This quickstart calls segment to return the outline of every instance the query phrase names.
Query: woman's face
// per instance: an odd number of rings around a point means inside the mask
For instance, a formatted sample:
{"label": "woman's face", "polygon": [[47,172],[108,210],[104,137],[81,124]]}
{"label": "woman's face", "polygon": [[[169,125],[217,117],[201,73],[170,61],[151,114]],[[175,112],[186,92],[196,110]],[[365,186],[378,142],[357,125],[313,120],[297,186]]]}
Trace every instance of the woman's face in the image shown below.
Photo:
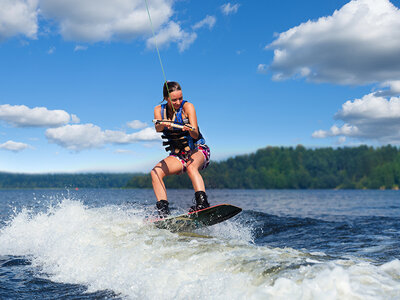
{"label": "woman's face", "polygon": [[177,90],[169,93],[170,97],[170,99],[168,99],[168,103],[173,106],[175,110],[179,109],[180,106],[183,100],[182,92],[181,90]]}

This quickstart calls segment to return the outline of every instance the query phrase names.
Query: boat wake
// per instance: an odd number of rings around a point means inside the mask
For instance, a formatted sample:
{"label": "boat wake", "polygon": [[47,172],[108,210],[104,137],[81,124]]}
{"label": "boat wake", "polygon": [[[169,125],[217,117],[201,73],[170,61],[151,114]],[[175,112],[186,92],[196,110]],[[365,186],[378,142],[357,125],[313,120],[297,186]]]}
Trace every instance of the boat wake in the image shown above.
{"label": "boat wake", "polygon": [[[80,286],[82,293],[98,293],[96,298],[187,299],[227,299],[266,299],[350,299],[354,298],[371,299],[395,299],[400,293],[400,260],[395,260],[379,265],[353,257],[333,257],[322,252],[269,245],[266,237],[282,233],[278,225],[265,228],[260,234],[260,223],[269,215],[246,212],[238,217],[214,226],[196,231],[198,235],[186,236],[155,228],[143,220],[150,212],[145,206],[137,204],[127,205],[108,205],[100,207],[88,207],[79,201],[65,199],[59,203],[37,212],[25,209],[15,214],[0,230],[0,269],[3,273],[21,267],[32,273],[28,280],[37,280],[44,285],[51,283]],[[311,220],[305,220],[303,224],[299,225],[300,232]]]}

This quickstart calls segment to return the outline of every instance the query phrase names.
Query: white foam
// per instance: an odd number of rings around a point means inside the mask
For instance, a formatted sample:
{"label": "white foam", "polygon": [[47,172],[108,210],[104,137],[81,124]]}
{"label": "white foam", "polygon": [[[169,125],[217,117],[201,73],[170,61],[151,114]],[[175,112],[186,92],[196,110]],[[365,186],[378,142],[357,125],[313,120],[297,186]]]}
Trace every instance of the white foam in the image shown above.
{"label": "white foam", "polygon": [[251,229],[237,223],[228,221],[200,232],[212,238],[184,237],[165,230],[158,230],[143,221],[145,213],[142,208],[110,206],[95,208],[86,207],[78,201],[64,200],[61,204],[41,213],[33,213],[25,209],[15,216],[0,232],[0,255],[19,255],[32,257],[33,264],[42,269],[44,275],[57,282],[82,284],[88,287],[89,291],[108,289],[129,298],[152,299],[354,299],[395,299],[400,293],[400,262],[396,260],[378,267],[368,263],[357,263],[353,261],[329,261],[319,254],[313,255],[287,248],[282,249],[253,245],[251,238]]}

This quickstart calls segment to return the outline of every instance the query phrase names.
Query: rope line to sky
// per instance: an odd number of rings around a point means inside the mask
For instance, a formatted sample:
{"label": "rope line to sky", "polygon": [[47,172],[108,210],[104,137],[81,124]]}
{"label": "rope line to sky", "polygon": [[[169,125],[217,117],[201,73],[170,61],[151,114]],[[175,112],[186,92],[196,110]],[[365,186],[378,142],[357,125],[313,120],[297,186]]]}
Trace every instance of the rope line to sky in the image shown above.
{"label": "rope line to sky", "polygon": [[[160,53],[158,46],[156,37],[154,31],[153,23],[151,17],[148,5],[148,1],[146,0],[145,0],[146,8],[148,15],[150,23],[153,36],[160,64],[164,78],[164,81],[167,86],[167,90],[169,99],[171,99],[168,87],[168,81],[167,81],[163,65]],[[173,105],[171,105],[175,115],[176,111]]]}

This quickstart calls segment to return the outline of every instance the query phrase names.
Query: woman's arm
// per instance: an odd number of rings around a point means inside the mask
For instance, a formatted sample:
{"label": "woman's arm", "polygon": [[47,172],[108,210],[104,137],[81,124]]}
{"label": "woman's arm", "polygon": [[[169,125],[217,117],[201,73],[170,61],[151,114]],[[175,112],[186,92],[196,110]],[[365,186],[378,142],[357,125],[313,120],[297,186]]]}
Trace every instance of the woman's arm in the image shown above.
{"label": "woman's arm", "polygon": [[189,124],[194,128],[194,130],[190,130],[187,126],[186,129],[182,129],[189,131],[190,136],[195,139],[197,139],[199,135],[199,131],[197,122],[197,118],[195,109],[193,104],[188,102],[186,102],[183,107],[184,110],[186,115],[187,115],[189,120]]}
{"label": "woman's arm", "polygon": [[[161,120],[162,119],[161,114],[161,105],[159,105],[155,107],[154,112],[154,119],[159,120]],[[166,126],[167,128],[168,126],[156,123],[155,126],[155,128],[157,132],[162,132]]]}

